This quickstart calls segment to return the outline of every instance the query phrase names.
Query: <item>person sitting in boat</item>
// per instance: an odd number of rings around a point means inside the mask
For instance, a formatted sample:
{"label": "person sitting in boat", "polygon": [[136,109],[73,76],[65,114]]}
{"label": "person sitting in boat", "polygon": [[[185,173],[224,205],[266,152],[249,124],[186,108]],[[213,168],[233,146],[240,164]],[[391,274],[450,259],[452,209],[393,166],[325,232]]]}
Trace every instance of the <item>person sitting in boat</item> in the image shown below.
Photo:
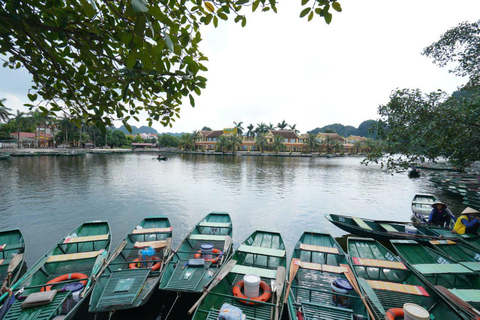
{"label": "person sitting in boat", "polygon": [[480,214],[480,212],[474,209],[467,207],[461,214],[461,215],[457,220],[454,227],[453,232],[461,235],[464,234],[472,234],[477,235],[480,227],[480,220],[474,216]]}
{"label": "person sitting in boat", "polygon": [[162,157],[162,155],[160,154],[158,154],[157,159],[161,159]]}
{"label": "person sitting in boat", "polygon": [[436,202],[432,204],[433,208],[429,216],[428,224],[438,225],[439,226],[444,227],[445,225],[448,226],[453,218],[446,209],[447,209],[447,205],[441,202]]}

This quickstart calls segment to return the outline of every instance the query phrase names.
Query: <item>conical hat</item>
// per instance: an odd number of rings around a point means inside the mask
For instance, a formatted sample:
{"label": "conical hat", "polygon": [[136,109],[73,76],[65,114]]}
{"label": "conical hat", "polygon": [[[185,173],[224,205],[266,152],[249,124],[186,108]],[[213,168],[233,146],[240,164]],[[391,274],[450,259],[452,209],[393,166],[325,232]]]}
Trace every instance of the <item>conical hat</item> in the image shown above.
{"label": "conical hat", "polygon": [[445,208],[449,207],[445,204],[439,201],[436,202],[431,205],[434,209],[438,204],[439,204],[443,206],[443,209],[447,209]]}
{"label": "conical hat", "polygon": [[460,214],[479,214],[480,212],[472,208],[468,207]]}

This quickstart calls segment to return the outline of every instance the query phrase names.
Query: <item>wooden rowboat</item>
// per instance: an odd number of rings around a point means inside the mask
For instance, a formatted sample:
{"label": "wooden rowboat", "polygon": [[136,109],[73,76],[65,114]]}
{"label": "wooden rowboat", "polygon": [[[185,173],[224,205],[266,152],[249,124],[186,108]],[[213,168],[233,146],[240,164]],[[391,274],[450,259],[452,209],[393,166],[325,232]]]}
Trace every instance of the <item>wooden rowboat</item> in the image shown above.
{"label": "wooden rowboat", "polygon": [[345,267],[348,263],[343,249],[329,233],[304,232],[293,250],[289,273],[290,290],[286,293],[288,297],[287,303],[290,320],[311,319],[313,315],[320,315],[322,319],[353,319],[361,317],[368,319],[367,308],[356,291],[352,290],[347,293],[348,307],[338,307],[332,304],[332,293],[331,282],[340,279],[345,279],[350,269]]}
{"label": "wooden rowboat", "polygon": [[[184,292],[202,292],[218,272],[223,263],[229,259],[232,253],[232,224],[231,219],[228,213],[212,212],[196,224],[174,252],[171,257],[166,263],[160,282],[160,289],[169,291]],[[213,252],[207,260],[201,253],[201,246],[205,244],[213,245]]]}
{"label": "wooden rowboat", "polygon": [[[276,320],[281,319],[285,296],[285,288],[284,283],[285,279],[286,257],[285,247],[281,235],[275,232],[261,231],[257,230],[245,240],[235,252],[230,262],[236,262],[232,269],[228,272],[216,286],[212,288],[197,308],[193,317],[194,320],[214,320],[218,319],[221,308],[226,303],[241,309],[247,320]],[[265,302],[249,299],[245,297],[237,297],[233,294],[233,290],[236,284],[243,279],[246,274],[253,274],[259,276],[263,282],[272,289],[277,288],[270,296],[264,296],[266,291],[259,290],[267,301]]]}
{"label": "wooden rowboat", "polygon": [[[12,230],[0,231],[0,283],[3,282],[3,287],[9,287],[16,282],[21,273],[21,271],[25,265],[25,244],[23,235],[19,229],[10,229]],[[18,255],[18,256],[13,262],[12,259]],[[9,275],[8,268],[12,269]],[[15,263],[15,266],[11,265]]]}
{"label": "wooden rowboat", "polygon": [[[147,302],[158,285],[163,268],[162,261],[166,261],[169,255],[171,247],[172,228],[168,218],[164,216],[151,216],[141,221],[131,230],[120,244],[123,248],[117,248],[115,252],[120,251],[120,254],[107,265],[102,275],[98,278],[90,299],[89,312],[101,312],[134,308],[141,306]],[[152,247],[157,250],[150,249],[156,253],[150,258],[156,261],[152,263],[142,263],[143,257],[139,251]]]}
{"label": "wooden rowboat", "polygon": [[111,236],[109,224],[103,220],[84,223],[64,237],[29,269],[11,288],[19,296],[2,320],[10,320],[22,319],[35,320],[51,320],[57,316],[61,316],[65,319],[72,319],[81,304],[91,291],[94,278],[100,270],[103,262],[107,257],[110,248]]}
{"label": "wooden rowboat", "polygon": [[391,243],[404,262],[408,264],[420,276],[430,282],[432,286],[439,286],[443,293],[452,301],[460,300],[459,305],[464,306],[464,311],[470,314],[470,317],[480,317],[480,252],[472,250],[468,247],[460,245],[453,241],[432,241],[431,244],[435,246],[436,250],[422,245],[414,241],[408,240],[392,240]]}
{"label": "wooden rowboat", "polygon": [[399,259],[390,251],[378,242],[372,239],[348,237],[348,251],[350,261],[358,282],[374,311],[375,318],[381,320],[385,319],[386,312],[391,309],[398,308],[402,309],[405,303],[412,303],[420,306],[427,310],[436,319],[470,319],[464,315],[461,309],[442,296],[426,281]]}
{"label": "wooden rowboat", "polygon": [[436,202],[437,198],[431,194],[427,194],[419,193],[415,194],[412,200],[411,207],[413,216],[417,222],[425,223],[428,221],[429,215],[432,210],[432,204]]}

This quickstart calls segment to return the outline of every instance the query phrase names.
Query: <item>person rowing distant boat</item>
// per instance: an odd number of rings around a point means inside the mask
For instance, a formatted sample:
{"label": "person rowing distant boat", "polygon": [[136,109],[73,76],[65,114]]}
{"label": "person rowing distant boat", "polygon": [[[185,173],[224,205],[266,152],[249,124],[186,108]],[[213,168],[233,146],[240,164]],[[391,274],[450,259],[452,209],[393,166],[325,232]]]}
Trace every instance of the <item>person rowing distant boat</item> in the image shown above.
{"label": "person rowing distant boat", "polygon": [[463,234],[471,234],[478,235],[478,230],[480,227],[480,221],[476,215],[480,214],[480,212],[472,208],[468,207],[461,213],[461,216],[457,220],[455,224],[454,228],[452,232],[462,235]]}
{"label": "person rowing distant boat", "polygon": [[455,222],[454,218],[451,216],[447,210],[447,205],[441,202],[437,201],[431,205],[433,209],[432,210],[429,216],[429,219],[427,223],[430,224],[437,225],[442,227],[451,225],[449,224],[452,219],[454,223]]}

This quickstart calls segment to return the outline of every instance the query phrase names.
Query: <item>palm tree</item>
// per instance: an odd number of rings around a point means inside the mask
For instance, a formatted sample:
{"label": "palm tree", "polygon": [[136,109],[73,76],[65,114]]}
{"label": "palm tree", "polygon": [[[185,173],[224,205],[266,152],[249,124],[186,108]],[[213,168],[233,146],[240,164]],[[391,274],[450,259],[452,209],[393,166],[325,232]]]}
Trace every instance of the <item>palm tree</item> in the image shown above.
{"label": "palm tree", "polygon": [[285,120],[281,121],[283,122],[277,124],[278,129],[283,130],[288,126],[289,126],[288,123],[287,124]]}
{"label": "palm tree", "polygon": [[188,133],[181,135],[179,142],[179,146],[182,148],[183,146],[184,150],[186,150],[191,149],[192,145],[192,135]]}
{"label": "palm tree", "polygon": [[292,125],[289,125],[290,130],[296,132],[294,133],[298,133],[301,132],[297,129],[296,128],[296,124]]}
{"label": "palm tree", "polygon": [[360,150],[363,145],[364,145],[363,141],[358,140],[354,140],[354,143],[353,143],[356,148],[356,154],[360,153],[359,152],[359,148]]}
{"label": "palm tree", "polygon": [[276,127],[271,123],[269,123],[268,128],[268,130],[275,130]]}
{"label": "palm tree", "polygon": [[4,103],[6,100],[7,99],[4,98],[0,99],[0,122],[8,122],[9,118],[14,115],[11,112],[12,110],[4,105]]}
{"label": "palm tree", "polygon": [[243,122],[242,121],[237,123],[235,121],[233,122],[235,126],[237,129],[237,134],[241,136],[243,133],[244,128],[242,126]]}
{"label": "palm tree", "polygon": [[197,131],[193,131],[191,138],[194,150],[196,149],[196,142],[200,140],[201,140],[202,136],[199,130],[195,130]]}
{"label": "palm tree", "polygon": [[39,134],[38,130],[39,126],[41,127],[44,123],[45,122],[45,118],[41,111],[37,109],[32,111],[29,113],[29,118],[34,127],[35,131],[35,144],[37,149],[39,146]]}
{"label": "palm tree", "polygon": [[225,153],[225,148],[228,152],[230,146],[230,142],[229,137],[223,135],[218,138],[216,146],[219,150],[220,149],[223,154]]}
{"label": "palm tree", "polygon": [[327,148],[327,153],[330,153],[330,148],[335,144],[335,140],[329,136],[327,136],[325,140],[326,150]]}
{"label": "palm tree", "polygon": [[254,137],[255,133],[254,132],[254,126],[253,124],[249,124],[247,127],[248,130],[246,135],[248,136],[246,137],[250,137],[250,136]]}
{"label": "palm tree", "polygon": [[320,144],[316,137],[316,135],[312,133],[311,132],[308,136],[306,143],[310,153],[314,150],[317,151],[320,146]]}
{"label": "palm tree", "polygon": [[235,151],[237,147],[241,147],[242,143],[242,139],[240,135],[236,134],[229,137],[230,146],[232,147],[232,153],[235,154]]}
{"label": "palm tree", "polygon": [[343,144],[339,141],[335,141],[333,145],[333,150],[334,148],[335,153],[343,153],[344,148]]}
{"label": "palm tree", "polygon": [[263,123],[257,124],[257,129],[256,127],[255,132],[257,135],[262,134],[266,134],[268,131],[268,127],[265,123],[261,122]]}
{"label": "palm tree", "polygon": [[59,121],[59,124],[62,129],[64,135],[63,144],[65,147],[69,145],[68,132],[73,129],[73,125],[67,115],[63,115],[65,116]]}
{"label": "palm tree", "polygon": [[283,151],[285,148],[286,147],[283,142],[284,140],[284,139],[281,135],[277,135],[276,137],[275,135],[272,146],[272,150],[275,150],[277,155],[280,152],[278,151]]}
{"label": "palm tree", "polygon": [[266,139],[264,134],[263,133],[259,133],[261,134],[258,134],[255,143],[255,145],[260,148],[261,152],[262,154],[264,150],[264,147],[268,145],[267,139]]}
{"label": "palm tree", "polygon": [[20,134],[21,128],[29,123],[29,120],[26,116],[25,118],[25,113],[18,110],[17,109],[17,114],[14,116],[12,120],[15,121],[15,122],[17,126],[17,148],[20,148]]}

